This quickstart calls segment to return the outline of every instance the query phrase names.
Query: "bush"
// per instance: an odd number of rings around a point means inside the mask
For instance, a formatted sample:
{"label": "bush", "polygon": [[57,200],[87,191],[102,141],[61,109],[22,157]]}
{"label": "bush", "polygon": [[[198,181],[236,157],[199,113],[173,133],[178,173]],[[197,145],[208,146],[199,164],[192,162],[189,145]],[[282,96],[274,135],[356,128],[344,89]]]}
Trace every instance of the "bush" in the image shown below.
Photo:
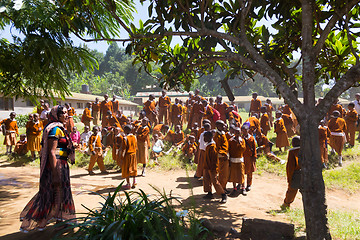
{"label": "bush", "polygon": [[85,217],[77,218],[77,223],[71,224],[71,228],[77,230],[72,237],[75,239],[205,239],[209,233],[207,229],[202,226],[200,221],[195,218],[193,213],[186,211],[176,212],[172,202],[177,200],[170,195],[168,196],[155,188],[160,197],[152,199],[146,194],[142,190],[129,192],[125,192],[125,197],[116,198],[119,194],[122,184],[120,184],[111,196],[110,192],[107,198],[99,194],[105,201],[102,205],[101,209],[93,210],[89,209],[84,206],[88,211]]}
{"label": "bush", "polygon": [[16,114],[16,117],[15,118],[17,122],[18,127],[21,128],[26,126],[26,124],[29,120],[29,115]]}

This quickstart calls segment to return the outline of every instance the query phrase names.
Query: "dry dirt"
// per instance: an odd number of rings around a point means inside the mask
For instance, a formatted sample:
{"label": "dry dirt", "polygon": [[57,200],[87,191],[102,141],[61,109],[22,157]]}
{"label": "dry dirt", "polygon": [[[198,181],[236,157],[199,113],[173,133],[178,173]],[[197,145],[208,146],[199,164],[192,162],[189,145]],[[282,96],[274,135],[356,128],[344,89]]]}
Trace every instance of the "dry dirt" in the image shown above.
{"label": "dry dirt", "polygon": [[[288,222],[284,214],[271,215],[270,210],[279,210],[282,203],[287,186],[286,179],[272,174],[255,175],[251,192],[246,196],[241,195],[235,198],[229,197],[226,204],[219,204],[219,197],[210,201],[203,199],[202,182],[188,176],[185,170],[170,171],[166,172],[158,170],[148,170],[146,177],[137,177],[138,188],[150,194],[156,194],[150,184],[166,191],[180,198],[183,204],[191,204],[191,188],[193,192],[193,198],[204,216],[216,224],[230,225],[240,232],[242,217],[258,218]],[[18,231],[20,226],[19,215],[23,208],[38,190],[39,168],[28,166],[18,166],[0,159],[0,239],[49,239],[49,231],[24,234]],[[71,182],[74,200],[77,212],[85,212],[82,204],[90,208],[98,207],[101,200],[99,196],[89,191],[105,194],[113,191],[122,181],[120,173],[112,172],[107,175],[99,175],[89,176],[85,169],[71,169]],[[341,190],[327,190],[327,202],[330,209],[358,210],[358,201],[360,193],[350,194]],[[292,206],[298,208],[302,208],[301,194],[298,194],[296,199]],[[228,189],[233,186],[229,182]],[[192,172],[188,175],[193,176]]]}

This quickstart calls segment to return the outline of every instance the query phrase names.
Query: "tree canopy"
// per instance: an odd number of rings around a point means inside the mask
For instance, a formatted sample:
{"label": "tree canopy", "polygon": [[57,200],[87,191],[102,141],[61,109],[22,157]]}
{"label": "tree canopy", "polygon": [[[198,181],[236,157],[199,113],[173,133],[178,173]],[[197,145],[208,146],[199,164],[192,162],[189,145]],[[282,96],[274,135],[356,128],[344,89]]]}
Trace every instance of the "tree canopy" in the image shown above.
{"label": "tree canopy", "polygon": [[132,17],[130,12],[134,10],[132,1],[121,1],[79,0],[73,1],[59,0],[49,1],[43,0],[37,1],[27,0],[19,1],[5,0],[0,2],[0,29],[4,31],[7,26],[11,27],[12,39],[0,39],[0,90],[4,95],[19,96],[30,98],[41,95],[51,96],[56,92],[62,94],[68,93],[67,80],[74,72],[81,73],[86,69],[91,71],[98,66],[97,61],[89,51],[83,47],[75,46],[70,37],[72,33],[78,37],[87,36],[94,38],[104,38],[120,34],[121,25],[116,18],[127,24]]}

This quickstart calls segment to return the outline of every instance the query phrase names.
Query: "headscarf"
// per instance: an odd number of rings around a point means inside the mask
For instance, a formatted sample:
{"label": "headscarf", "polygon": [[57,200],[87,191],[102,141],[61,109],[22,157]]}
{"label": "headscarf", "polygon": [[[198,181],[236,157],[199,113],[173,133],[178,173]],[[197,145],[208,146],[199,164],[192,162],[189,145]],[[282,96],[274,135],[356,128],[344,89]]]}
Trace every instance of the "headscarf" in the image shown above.
{"label": "headscarf", "polygon": [[41,155],[40,165],[41,173],[40,171],[40,176],[41,176],[45,168],[48,158],[49,153],[48,152],[48,139],[49,133],[54,127],[58,127],[63,131],[68,144],[67,147],[68,159],[72,164],[75,163],[75,149],[73,145],[70,137],[67,131],[64,127],[63,123],[59,121],[58,113],[60,109],[61,109],[59,105],[55,105],[51,110],[48,117],[49,117],[50,122],[45,128],[43,132],[42,141],[42,147],[40,157]]}

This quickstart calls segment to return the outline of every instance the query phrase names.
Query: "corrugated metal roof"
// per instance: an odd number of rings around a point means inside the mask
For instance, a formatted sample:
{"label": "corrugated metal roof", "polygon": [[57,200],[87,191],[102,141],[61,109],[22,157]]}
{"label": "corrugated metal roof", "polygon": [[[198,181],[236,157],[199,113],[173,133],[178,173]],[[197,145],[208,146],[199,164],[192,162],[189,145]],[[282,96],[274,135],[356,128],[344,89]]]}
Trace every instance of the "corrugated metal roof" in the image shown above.
{"label": "corrugated metal roof", "polygon": [[[160,97],[162,94],[162,92],[137,92],[135,97],[141,97],[141,98],[145,97],[149,97],[150,94],[152,94],[156,97]],[[171,91],[167,91],[167,95],[170,97],[183,96],[188,96],[189,94],[189,92],[183,92]]]}
{"label": "corrugated metal roof", "polygon": [[[71,92],[71,95],[66,96],[66,99],[73,100],[82,100],[91,101],[95,101],[95,98],[99,98],[100,101],[104,100],[104,98],[105,97],[96,95],[80,93]],[[130,101],[121,99],[117,99],[121,105],[129,105],[136,106],[139,105],[135,103]],[[109,97],[109,99],[113,99],[111,98]]]}

